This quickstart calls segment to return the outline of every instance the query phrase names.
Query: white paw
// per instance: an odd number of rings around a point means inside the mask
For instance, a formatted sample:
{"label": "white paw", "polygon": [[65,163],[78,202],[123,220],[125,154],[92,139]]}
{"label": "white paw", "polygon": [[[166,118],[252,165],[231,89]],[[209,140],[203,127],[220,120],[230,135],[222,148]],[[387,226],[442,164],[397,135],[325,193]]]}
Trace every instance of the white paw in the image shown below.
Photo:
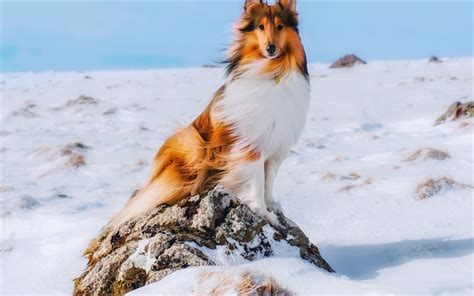
{"label": "white paw", "polygon": [[272,201],[268,203],[267,202],[267,206],[268,210],[275,212],[282,212],[282,211],[280,203],[276,202],[277,201]]}
{"label": "white paw", "polygon": [[271,225],[275,226],[279,226],[280,224],[279,219],[278,221],[278,216],[273,212],[267,210],[263,210],[258,212],[259,216],[260,215],[268,221]]}

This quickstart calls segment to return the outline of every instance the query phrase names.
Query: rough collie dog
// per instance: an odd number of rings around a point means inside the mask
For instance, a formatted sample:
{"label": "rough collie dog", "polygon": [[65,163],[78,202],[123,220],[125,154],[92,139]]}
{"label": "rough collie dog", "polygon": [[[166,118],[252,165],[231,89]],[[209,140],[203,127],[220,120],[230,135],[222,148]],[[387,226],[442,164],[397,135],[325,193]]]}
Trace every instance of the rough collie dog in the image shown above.
{"label": "rough collie dog", "polygon": [[189,125],[167,139],[157,154],[153,162],[151,175],[146,183],[138,192],[110,222],[109,226],[115,227],[135,216],[162,204],[173,204],[186,197],[198,194],[220,184],[232,190],[240,200],[254,211],[268,219],[273,223],[277,223],[276,216],[269,210],[278,208],[278,204],[274,201],[272,191],[273,183],[280,165],[298,139],[303,128],[310,100],[310,87],[305,52],[298,33],[298,17],[296,9],[296,0],[280,0],[272,6],[257,0],[246,0],[242,15],[235,28],[235,39],[227,54],[227,78],[225,83],[216,93],[204,111]]}

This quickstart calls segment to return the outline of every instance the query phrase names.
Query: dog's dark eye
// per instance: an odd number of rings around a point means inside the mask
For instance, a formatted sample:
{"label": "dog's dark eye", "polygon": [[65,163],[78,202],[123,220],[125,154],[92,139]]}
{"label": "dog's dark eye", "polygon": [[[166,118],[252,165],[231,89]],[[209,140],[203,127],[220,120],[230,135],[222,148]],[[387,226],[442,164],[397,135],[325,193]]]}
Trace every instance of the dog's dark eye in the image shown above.
{"label": "dog's dark eye", "polygon": [[277,27],[278,31],[280,31],[285,27],[281,24],[279,24]]}
{"label": "dog's dark eye", "polygon": [[259,29],[261,30],[265,30],[263,29],[265,28],[263,24],[261,24],[260,26],[259,24]]}

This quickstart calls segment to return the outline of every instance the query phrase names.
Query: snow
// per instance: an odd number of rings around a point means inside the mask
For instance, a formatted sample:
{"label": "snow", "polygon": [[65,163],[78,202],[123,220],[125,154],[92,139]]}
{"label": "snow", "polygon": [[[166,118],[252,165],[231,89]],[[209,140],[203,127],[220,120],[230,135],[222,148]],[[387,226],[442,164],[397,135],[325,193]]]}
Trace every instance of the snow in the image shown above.
{"label": "snow", "polygon": [[[328,69],[328,65],[311,64],[312,100],[306,127],[300,140],[282,166],[275,184],[275,194],[287,216],[295,221],[320,248],[321,253],[338,273],[329,274],[288,253],[276,257],[238,265],[192,268],[176,272],[159,282],[143,288],[134,293],[189,293],[196,291],[199,275],[209,270],[232,274],[252,270],[270,275],[282,286],[296,293],[388,293],[469,294],[473,292],[473,220],[472,189],[444,191],[425,200],[417,199],[416,186],[428,178],[448,177],[460,183],[473,185],[473,121],[468,119],[433,126],[434,121],[452,102],[473,100],[473,58],[446,59],[439,65],[423,60],[371,62],[351,69]],[[164,139],[179,126],[189,123],[203,108],[222,82],[223,70],[210,68],[164,70],[83,72],[3,73],[1,82],[2,106],[1,148],[2,182],[0,189],[2,206],[0,251],[1,255],[0,283],[2,294],[72,293],[72,280],[82,272],[86,263],[81,254],[88,242],[146,178],[150,161]],[[403,162],[410,155],[421,148],[435,148],[449,153],[451,157],[444,160],[422,160]],[[70,156],[61,152],[65,145],[81,142],[91,148],[72,151],[84,156],[85,165],[77,168],[70,165]],[[96,99],[96,104],[66,104],[82,95]],[[339,178],[353,173],[361,177],[355,180]],[[335,174],[336,178],[323,178],[329,173]]]}

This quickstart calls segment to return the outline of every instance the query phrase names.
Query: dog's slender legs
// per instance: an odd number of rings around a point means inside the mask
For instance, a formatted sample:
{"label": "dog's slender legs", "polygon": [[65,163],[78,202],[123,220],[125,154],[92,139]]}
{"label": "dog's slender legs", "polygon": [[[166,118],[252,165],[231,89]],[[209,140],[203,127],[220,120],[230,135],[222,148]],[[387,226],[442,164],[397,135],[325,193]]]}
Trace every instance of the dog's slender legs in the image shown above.
{"label": "dog's slender legs", "polygon": [[270,158],[265,161],[264,167],[265,173],[265,203],[267,207],[271,210],[277,211],[281,209],[279,203],[274,200],[273,193],[273,188],[274,180],[276,177],[277,173],[282,161],[278,158]]}
{"label": "dog's slender legs", "polygon": [[264,163],[261,158],[253,163],[254,169],[253,175],[249,182],[251,193],[250,193],[252,201],[255,201],[255,210],[261,212],[265,210],[266,208],[264,196],[265,192],[264,182],[265,180]]}
{"label": "dog's slender legs", "polygon": [[261,158],[249,164],[249,178],[248,187],[249,191],[246,199],[246,203],[253,211],[266,218],[270,223],[274,224],[278,224],[278,220],[275,214],[269,211],[266,204],[265,199],[265,161]]}
{"label": "dog's slender legs", "polygon": [[243,190],[236,192],[240,199],[242,203],[246,204],[252,211],[267,219],[270,223],[274,224],[278,224],[278,220],[275,214],[269,211],[265,202],[265,162],[261,157],[260,159],[247,163],[242,168],[245,173],[245,177],[246,181],[241,188]]}

